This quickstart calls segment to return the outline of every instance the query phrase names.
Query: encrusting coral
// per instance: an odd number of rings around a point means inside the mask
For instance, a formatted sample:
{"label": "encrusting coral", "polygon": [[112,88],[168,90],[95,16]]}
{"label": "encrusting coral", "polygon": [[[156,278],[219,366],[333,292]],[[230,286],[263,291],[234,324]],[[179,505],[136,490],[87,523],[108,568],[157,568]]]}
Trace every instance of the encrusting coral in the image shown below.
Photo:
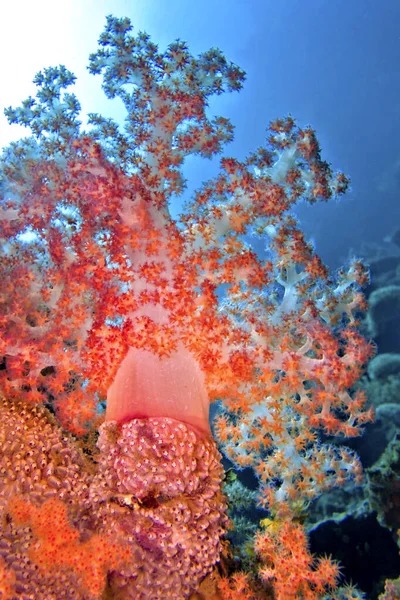
{"label": "encrusting coral", "polygon": [[102,424],[99,442],[100,458],[97,466],[60,430],[47,410],[16,403],[1,402],[0,406],[1,478],[0,507],[1,531],[0,552],[5,570],[9,569],[11,583],[7,596],[2,586],[3,598],[83,599],[100,598],[105,591],[113,598],[176,598],[185,596],[194,589],[217,561],[221,550],[220,540],[226,520],[223,496],[220,487],[222,472],[218,453],[211,439],[200,436],[184,424],[170,419],[135,419],[124,425],[119,433],[116,423]]}
{"label": "encrusting coral", "polygon": [[[64,91],[76,79],[65,67],[49,68],[36,74],[37,96],[5,111],[9,121],[30,127],[31,135],[4,148],[0,161],[0,331],[1,440],[0,499],[0,590],[4,599],[119,598],[188,598],[219,559],[227,520],[221,486],[223,474],[209,422],[209,402],[219,401],[218,415],[211,427],[222,450],[238,468],[251,466],[261,481],[258,499],[279,525],[271,542],[284,549],[281,537],[292,525],[313,498],[335,484],[361,480],[361,467],[353,451],[320,442],[319,432],[348,437],[358,435],[372,414],[365,409],[365,395],[352,389],[372,351],[358,331],[358,314],[366,307],[360,289],[368,278],[359,260],[333,278],[302,234],[290,210],[300,199],[312,203],[345,193],[348,180],[322,160],[314,130],[299,128],[290,116],[271,123],[267,143],[242,162],[223,157],[220,174],[201,188],[176,221],[170,217],[169,202],[185,188],[181,166],[188,155],[213,156],[232,138],[233,127],[225,117],[208,118],[206,111],[210,95],[240,89],[245,74],[214,48],[194,59],[180,40],[161,53],[145,33],[132,34],[129,20],[110,17],[99,41],[100,49],[90,56],[89,71],[103,75],[103,88],[108,98],[121,97],[127,112],[124,125],[92,113],[85,131],[78,119],[80,107],[75,95]],[[307,597],[318,597],[336,584],[335,563],[327,559],[314,570],[306,550],[303,573]],[[288,585],[281,558],[271,567],[267,548],[262,543],[265,563],[259,576],[280,591]],[[248,577],[237,574],[217,592],[229,597],[247,591]],[[260,258],[250,244],[252,234],[266,240],[266,258]]]}

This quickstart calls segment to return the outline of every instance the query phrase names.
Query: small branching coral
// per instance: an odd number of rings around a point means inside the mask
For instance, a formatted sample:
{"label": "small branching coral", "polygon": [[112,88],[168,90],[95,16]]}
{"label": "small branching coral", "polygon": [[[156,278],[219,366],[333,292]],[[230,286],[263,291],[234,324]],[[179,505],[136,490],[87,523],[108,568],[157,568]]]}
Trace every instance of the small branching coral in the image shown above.
{"label": "small branching coral", "polygon": [[[52,540],[58,563],[78,599],[86,587],[95,598],[111,589],[122,598],[186,598],[219,559],[221,537],[227,522],[220,486],[222,473],[208,421],[209,401],[221,401],[213,429],[223,451],[239,467],[252,466],[260,480],[259,503],[288,528],[314,497],[331,486],[362,475],[354,453],[319,443],[319,433],[354,437],[371,417],[363,395],[352,390],[372,350],[358,332],[358,314],[366,307],[359,288],[366,282],[365,268],[356,260],[334,279],[301,233],[291,210],[298,201],[313,203],[344,193],[349,181],[322,160],[314,130],[298,127],[291,116],[271,122],[266,144],[242,162],[223,157],[220,174],[201,188],[175,222],[168,211],[172,197],[184,191],[183,162],[191,153],[211,158],[233,137],[233,125],[225,117],[208,118],[206,111],[210,95],[240,89],[245,75],[215,48],[195,58],[179,40],[162,53],[143,32],[133,36],[130,21],[109,16],[96,53],[90,56],[89,71],[103,76],[103,88],[108,98],[120,97],[126,109],[124,125],[92,113],[86,130],[79,123],[79,100],[66,90],[76,79],[63,65],[36,74],[37,96],[5,111],[9,121],[30,127],[31,135],[4,148],[0,161],[0,323],[0,390],[7,400],[1,410],[12,416],[1,430],[8,449],[4,460],[15,456],[13,436],[34,446],[18,457],[26,472],[17,485],[6,472],[0,474],[1,519],[5,519],[11,533],[1,570],[4,595],[14,588],[33,594],[24,577],[24,561],[14,573],[15,557],[22,546],[35,564],[48,541],[43,526],[50,488],[61,529],[72,540]],[[314,570],[305,559],[302,590],[323,590],[334,585],[334,563],[321,561]],[[82,436],[100,429],[96,458],[82,457],[70,435]],[[51,436],[66,435],[55,455],[40,455],[34,424]],[[97,535],[102,536],[103,551],[90,575],[75,560],[76,552],[86,561]],[[127,567],[116,560],[107,532],[113,530],[119,544],[127,531]],[[64,508],[72,494],[82,495],[88,521],[77,530],[75,500]],[[268,258],[261,259],[250,245],[250,234],[265,239]],[[51,598],[54,590],[45,580],[36,598]],[[276,591],[285,585],[277,574],[281,558],[275,564]],[[64,471],[68,492],[56,484]],[[36,406],[44,404],[54,417],[44,415]],[[231,594],[236,586],[228,581],[224,592]]]}
{"label": "small branching coral", "polygon": [[264,531],[257,534],[255,544],[256,550],[262,560],[262,566],[260,570],[260,578],[266,582],[273,581],[276,600],[295,600],[296,598],[313,599],[322,597],[328,588],[335,588],[339,573],[339,568],[337,564],[328,558],[313,559],[308,550],[306,535],[301,525],[288,521],[281,523],[277,522],[268,524]]}

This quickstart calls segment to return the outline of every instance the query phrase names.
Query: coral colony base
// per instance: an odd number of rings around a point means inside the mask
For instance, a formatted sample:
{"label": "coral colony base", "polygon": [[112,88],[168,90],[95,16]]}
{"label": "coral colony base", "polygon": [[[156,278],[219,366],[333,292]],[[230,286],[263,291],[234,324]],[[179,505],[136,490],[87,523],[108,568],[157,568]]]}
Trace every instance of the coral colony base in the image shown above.
{"label": "coral colony base", "polygon": [[[358,332],[357,316],[365,304],[359,289],[367,277],[359,261],[331,276],[301,232],[290,210],[300,200],[313,203],[343,194],[349,181],[322,161],[314,130],[298,128],[291,116],[271,122],[266,146],[258,149],[243,162],[223,157],[219,176],[201,187],[175,222],[167,210],[171,198],[185,189],[181,168],[186,155],[214,156],[232,139],[233,126],[225,117],[208,118],[206,111],[209,96],[241,88],[245,74],[214,48],[194,59],[183,42],[176,41],[162,54],[144,32],[133,36],[129,20],[110,17],[89,62],[90,73],[103,75],[103,88],[108,98],[120,97],[127,111],[123,127],[99,114],[90,114],[87,129],[80,127],[78,99],[65,91],[76,79],[65,67],[48,68],[36,75],[37,95],[6,111],[9,122],[29,126],[31,135],[4,148],[0,163],[1,290],[0,295],[1,357],[0,454],[0,592],[2,600],[120,599],[248,598],[361,598],[353,587],[336,588],[340,569],[332,559],[311,557],[301,522],[310,501],[332,486],[362,479],[361,467],[353,451],[321,442],[321,434],[353,437],[371,417],[362,394],[353,389],[372,350]],[[259,479],[258,504],[270,514],[252,541],[252,563],[246,573],[229,567],[229,548],[223,537],[230,525],[221,488],[223,472],[214,438],[236,468],[251,467]],[[258,236],[267,246],[267,259],[260,259],[250,244]],[[210,431],[208,411],[210,401],[219,405]]]}

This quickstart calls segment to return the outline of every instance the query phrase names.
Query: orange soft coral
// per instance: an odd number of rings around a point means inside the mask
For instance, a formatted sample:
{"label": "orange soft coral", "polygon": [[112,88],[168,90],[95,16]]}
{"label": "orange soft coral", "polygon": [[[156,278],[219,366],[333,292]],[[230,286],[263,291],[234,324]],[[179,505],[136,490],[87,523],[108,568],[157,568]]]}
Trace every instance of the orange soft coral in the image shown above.
{"label": "orange soft coral", "polygon": [[101,535],[95,534],[85,541],[80,541],[80,532],[69,523],[66,505],[56,498],[50,499],[39,507],[35,507],[32,503],[17,498],[9,502],[8,510],[16,525],[22,525],[30,527],[33,536],[27,554],[32,563],[48,576],[54,576],[59,572],[73,572],[76,579],[75,584],[77,588],[81,588],[84,597],[91,598],[99,598],[105,589],[107,573],[121,567],[131,559],[129,548],[124,547],[112,540],[111,535]]}
{"label": "orange soft coral", "polygon": [[0,600],[11,600],[15,595],[15,589],[16,577],[15,573],[12,569],[7,567],[5,561],[0,557]]}
{"label": "orange soft coral", "polygon": [[276,600],[295,600],[299,597],[310,600],[319,600],[327,590],[335,587],[340,572],[338,564],[329,558],[314,559],[309,553],[306,535],[304,529],[300,524],[288,521],[280,522],[266,522],[265,530],[257,534],[255,542],[255,549],[261,561],[259,572],[261,579],[266,583],[272,583],[275,594]]}
{"label": "orange soft coral", "polygon": [[256,597],[250,587],[248,574],[241,572],[236,572],[229,578],[221,578],[218,583],[218,589],[220,593],[221,600],[254,600]]}

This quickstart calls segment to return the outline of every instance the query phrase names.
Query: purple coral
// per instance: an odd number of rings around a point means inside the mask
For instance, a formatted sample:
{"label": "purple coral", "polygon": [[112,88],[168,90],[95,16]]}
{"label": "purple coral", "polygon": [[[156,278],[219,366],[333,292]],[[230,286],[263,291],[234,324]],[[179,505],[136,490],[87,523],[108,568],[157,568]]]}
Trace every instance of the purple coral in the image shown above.
{"label": "purple coral", "polygon": [[124,572],[112,574],[112,585],[124,590],[124,597],[133,599],[162,598],[175,599],[184,597],[197,588],[200,582],[218,560],[221,552],[221,540],[227,520],[224,499],[220,488],[223,472],[215,445],[211,439],[177,420],[161,419],[135,419],[121,426],[114,422],[107,423],[101,427],[98,445],[100,449],[99,474],[91,494],[104,529],[111,528],[116,534],[129,540],[135,559]]}

